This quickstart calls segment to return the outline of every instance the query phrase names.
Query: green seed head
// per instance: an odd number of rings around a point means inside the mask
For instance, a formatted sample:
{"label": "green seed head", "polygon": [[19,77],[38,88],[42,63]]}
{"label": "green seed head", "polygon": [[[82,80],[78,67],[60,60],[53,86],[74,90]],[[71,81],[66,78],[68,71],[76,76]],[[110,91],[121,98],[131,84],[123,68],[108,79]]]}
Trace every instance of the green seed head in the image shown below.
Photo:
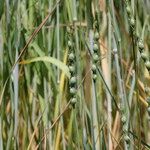
{"label": "green seed head", "polygon": [[99,33],[97,31],[94,35],[95,40],[98,41],[99,39]]}
{"label": "green seed head", "polygon": [[135,26],[135,22],[134,18],[131,18],[130,20],[130,24],[133,28]]}
{"label": "green seed head", "polygon": [[72,53],[70,53],[69,56],[69,60],[72,61],[75,59],[75,55]]}
{"label": "green seed head", "polygon": [[130,14],[131,16],[131,9],[129,5],[128,7],[127,5],[126,10],[129,16]]}
{"label": "green seed head", "polygon": [[95,74],[94,73],[92,77],[94,81],[97,79],[97,75]]}
{"label": "green seed head", "polygon": [[150,70],[150,61],[146,61],[145,64],[147,69]]}
{"label": "green seed head", "polygon": [[71,48],[72,48],[72,43],[69,39],[68,43],[68,47]]}
{"label": "green seed head", "polygon": [[70,89],[70,93],[71,95],[75,95],[76,93],[76,88],[72,87]]}
{"label": "green seed head", "polygon": [[76,80],[77,81],[75,76],[73,77],[71,77],[70,82],[71,86],[72,85],[76,84]]}
{"label": "green seed head", "polygon": [[97,63],[98,59],[99,61],[99,56],[96,54],[94,54],[93,57],[95,63]]}
{"label": "green seed head", "polygon": [[71,99],[71,104],[74,105],[77,103],[77,99],[75,97]]}
{"label": "green seed head", "polygon": [[75,66],[69,66],[69,70],[71,74],[75,73]]}
{"label": "green seed head", "polygon": [[125,115],[123,115],[121,119],[121,120],[123,124],[126,123],[127,119]]}
{"label": "green seed head", "polygon": [[124,139],[128,144],[130,140],[130,139],[128,135],[126,135],[125,134]]}
{"label": "green seed head", "polygon": [[93,49],[96,53],[98,50],[98,45],[95,43],[93,47]]}
{"label": "green seed head", "polygon": [[95,72],[96,72],[96,65],[94,63],[92,66],[92,71]]}
{"label": "green seed head", "polygon": [[142,40],[141,39],[138,43],[138,46],[140,50],[143,50],[144,49],[144,45]]}

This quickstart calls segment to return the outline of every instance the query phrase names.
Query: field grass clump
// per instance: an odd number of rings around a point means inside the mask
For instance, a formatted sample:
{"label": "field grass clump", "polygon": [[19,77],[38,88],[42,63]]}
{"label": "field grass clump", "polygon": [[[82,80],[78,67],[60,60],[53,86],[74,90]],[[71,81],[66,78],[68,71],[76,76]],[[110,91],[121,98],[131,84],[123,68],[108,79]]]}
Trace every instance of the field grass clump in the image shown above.
{"label": "field grass clump", "polygon": [[1,0],[0,3],[0,150],[19,149],[46,149],[55,150],[82,149],[105,150],[123,149],[128,150],[141,149],[145,150],[150,149],[149,123],[150,119],[150,58],[149,54],[150,42],[150,2],[147,0],[139,1],[95,0],[46,0],[42,1],[32,0],[27,0],[7,1]]}

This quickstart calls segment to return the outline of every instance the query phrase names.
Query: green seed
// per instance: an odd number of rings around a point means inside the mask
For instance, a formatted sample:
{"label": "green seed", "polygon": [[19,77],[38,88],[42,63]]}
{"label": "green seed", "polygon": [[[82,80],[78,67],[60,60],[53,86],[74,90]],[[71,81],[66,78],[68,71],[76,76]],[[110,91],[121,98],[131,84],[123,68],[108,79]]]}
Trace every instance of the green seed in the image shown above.
{"label": "green seed", "polygon": [[71,74],[75,73],[75,66],[69,66],[69,70]]}
{"label": "green seed", "polygon": [[76,104],[77,100],[75,97],[71,99],[71,103],[72,105]]}
{"label": "green seed", "polygon": [[98,41],[99,39],[99,33],[97,31],[94,36],[95,40]]}
{"label": "green seed", "polygon": [[150,70],[150,61],[146,61],[145,64],[147,69]]}
{"label": "green seed", "polygon": [[69,39],[68,43],[68,47],[71,48],[72,47],[72,43]]}
{"label": "green seed", "polygon": [[125,135],[124,138],[124,140],[128,143],[130,140],[129,136],[127,135]]}
{"label": "green seed", "polygon": [[95,72],[96,72],[96,65],[94,63],[92,66],[92,71]]}
{"label": "green seed", "polygon": [[73,61],[75,59],[75,55],[72,53],[70,53],[69,56],[69,60]]}
{"label": "green seed", "polygon": [[96,53],[98,50],[98,45],[95,43],[93,47],[93,49]]}
{"label": "green seed", "polygon": [[123,115],[121,119],[121,120],[123,124],[126,123],[127,119],[125,115]]}
{"label": "green seed", "polygon": [[97,79],[97,75],[95,74],[94,73],[92,77],[94,81]]}
{"label": "green seed", "polygon": [[70,93],[71,95],[75,95],[76,93],[76,88],[72,87],[71,89],[70,87]]}
{"label": "green seed", "polygon": [[95,63],[97,63],[98,59],[99,61],[99,56],[96,54],[94,54],[93,57]]}
{"label": "green seed", "polygon": [[130,21],[131,26],[134,27],[135,26],[135,22],[134,18],[131,18]]}
{"label": "green seed", "polygon": [[70,82],[71,85],[74,85],[75,84],[77,80],[76,81],[76,77],[71,77]]}
{"label": "green seed", "polygon": [[141,39],[138,43],[138,46],[140,50],[143,50],[144,49],[144,45],[142,40]]}
{"label": "green seed", "polygon": [[129,5],[128,7],[127,5],[126,10],[129,16],[130,14],[131,16],[131,9]]}

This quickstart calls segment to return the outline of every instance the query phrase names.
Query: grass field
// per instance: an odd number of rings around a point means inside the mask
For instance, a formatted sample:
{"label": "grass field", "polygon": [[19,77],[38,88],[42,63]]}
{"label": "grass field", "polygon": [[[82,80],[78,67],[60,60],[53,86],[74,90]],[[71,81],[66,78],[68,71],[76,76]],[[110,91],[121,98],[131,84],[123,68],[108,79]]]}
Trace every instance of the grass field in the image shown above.
{"label": "grass field", "polygon": [[0,0],[0,150],[37,150],[97,150],[145,150],[150,149],[150,76],[150,59],[149,55],[150,43],[150,0],[61,0]]}

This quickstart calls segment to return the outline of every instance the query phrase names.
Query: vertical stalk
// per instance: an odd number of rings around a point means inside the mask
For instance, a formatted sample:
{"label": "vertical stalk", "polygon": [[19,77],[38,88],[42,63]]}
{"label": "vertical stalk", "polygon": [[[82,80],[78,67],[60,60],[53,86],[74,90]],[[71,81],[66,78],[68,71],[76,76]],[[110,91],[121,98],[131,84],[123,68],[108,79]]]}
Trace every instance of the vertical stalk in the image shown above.
{"label": "vertical stalk", "polygon": [[[59,17],[59,3],[56,8],[57,24],[56,26],[57,30],[56,28],[57,34],[57,59],[60,60],[60,36],[59,38],[60,33],[60,29],[58,28],[60,28]],[[57,81],[59,84],[60,80],[60,78],[59,80],[60,76],[60,71],[61,70],[57,69]]]}
{"label": "vertical stalk", "polygon": [[[106,82],[111,92],[111,36],[112,38],[111,31],[112,31],[111,28],[111,17],[109,13],[108,15],[108,56],[105,58],[109,58],[107,59],[108,69],[107,79],[105,79]],[[106,95],[107,93],[106,97],[107,95],[107,106],[108,120],[108,124],[109,132],[110,132],[108,136],[109,142],[109,149],[112,149],[113,145],[111,137],[111,134],[110,134],[112,131],[112,102],[111,102],[112,100],[110,95],[107,91]]]}
{"label": "vertical stalk", "polygon": [[[119,92],[119,96],[121,100],[121,110],[122,108],[124,112],[125,111],[126,105],[125,101],[126,103],[126,101],[124,93],[122,80],[121,75],[120,67],[118,59],[118,51],[116,47],[115,47],[113,51],[114,51],[115,55],[114,53],[115,57],[115,63],[117,75],[118,88]],[[128,146],[126,141],[124,141],[124,146],[125,150],[128,150]],[[124,135],[127,134],[128,129],[125,125],[124,127],[126,127]],[[123,116],[121,117],[126,117],[126,112],[125,112],[121,114]]]}
{"label": "vertical stalk", "polygon": [[[100,149],[99,136],[98,124],[97,109],[97,105],[96,107],[97,103],[97,99],[95,91],[96,93],[96,87],[94,82],[92,79],[92,88],[91,86],[92,92],[92,99],[91,114],[92,126],[90,127],[92,127],[91,131],[92,129],[93,139],[93,149]],[[93,37],[93,30],[91,30],[89,32],[89,36],[90,48],[92,55],[93,53],[93,46],[94,42]],[[92,65],[92,62],[91,63]]]}

